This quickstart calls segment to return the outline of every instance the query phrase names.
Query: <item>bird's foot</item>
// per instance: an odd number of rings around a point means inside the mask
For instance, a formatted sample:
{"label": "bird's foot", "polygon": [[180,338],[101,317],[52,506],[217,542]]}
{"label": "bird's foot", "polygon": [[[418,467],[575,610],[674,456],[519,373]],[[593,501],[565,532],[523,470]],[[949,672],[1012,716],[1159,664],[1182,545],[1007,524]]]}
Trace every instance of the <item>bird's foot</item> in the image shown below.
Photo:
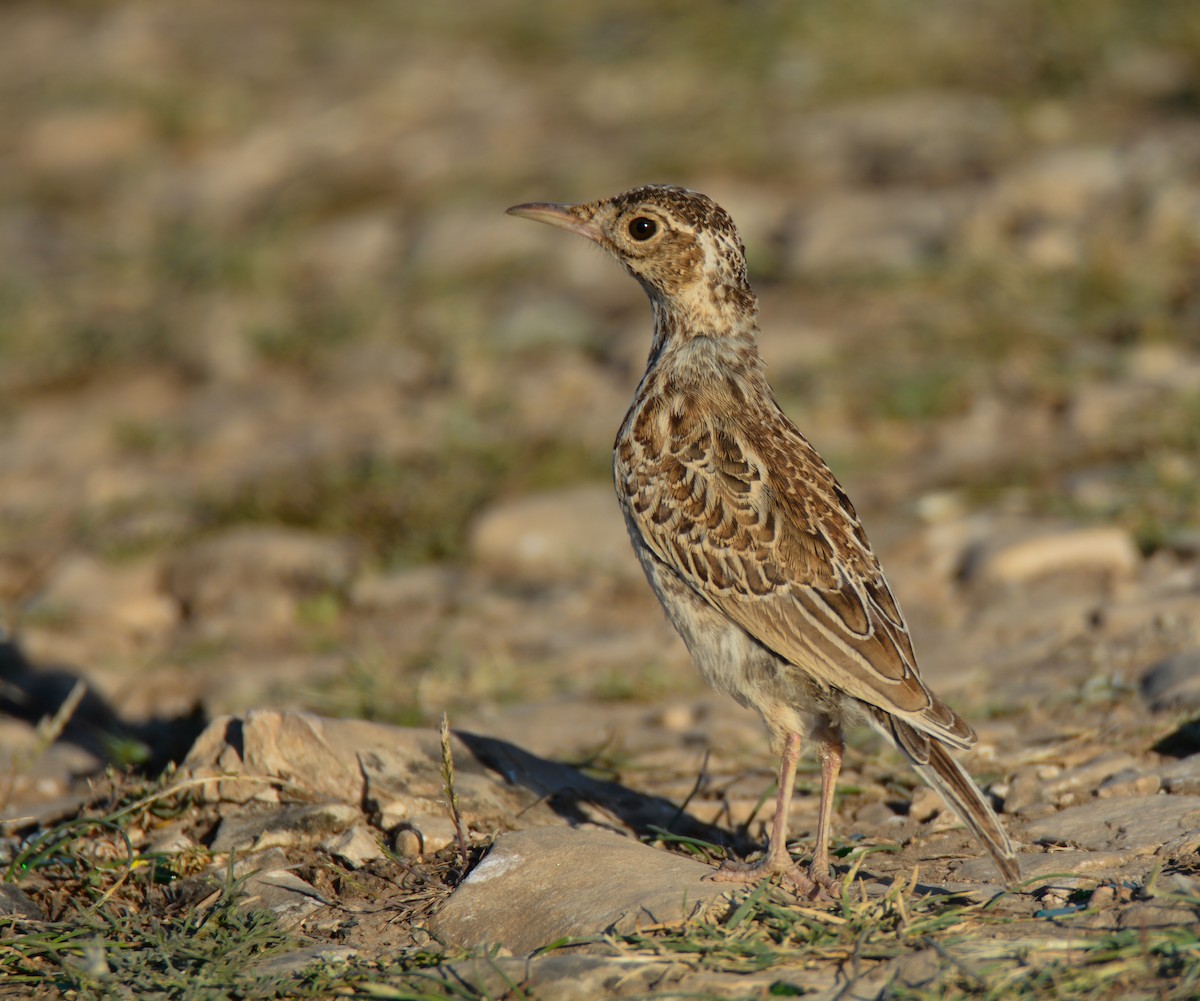
{"label": "bird's foot", "polygon": [[803,876],[805,880],[811,887],[806,895],[810,900],[831,902],[840,898],[841,890],[841,880],[830,873],[827,867],[821,872],[814,863]]}
{"label": "bird's foot", "polygon": [[783,883],[793,889],[800,897],[814,901],[831,901],[837,899],[841,882],[827,871],[818,871],[813,867],[802,867],[789,858],[785,860],[768,855],[753,863],[735,860],[725,860],[719,868],[706,876],[707,880],[718,882],[753,883],[778,875]]}

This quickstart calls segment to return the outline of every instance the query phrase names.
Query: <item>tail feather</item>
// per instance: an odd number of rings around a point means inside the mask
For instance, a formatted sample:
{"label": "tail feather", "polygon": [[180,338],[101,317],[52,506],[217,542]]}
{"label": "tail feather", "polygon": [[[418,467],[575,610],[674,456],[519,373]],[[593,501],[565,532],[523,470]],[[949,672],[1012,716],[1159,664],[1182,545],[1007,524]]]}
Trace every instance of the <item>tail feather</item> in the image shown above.
{"label": "tail feather", "polygon": [[947,751],[939,741],[915,730],[906,723],[876,709],[871,715],[876,728],[906,756],[919,775],[938,793],[988,850],[1006,885],[1011,886],[1020,881],[1021,875],[1015,851],[997,816],[972,778]]}

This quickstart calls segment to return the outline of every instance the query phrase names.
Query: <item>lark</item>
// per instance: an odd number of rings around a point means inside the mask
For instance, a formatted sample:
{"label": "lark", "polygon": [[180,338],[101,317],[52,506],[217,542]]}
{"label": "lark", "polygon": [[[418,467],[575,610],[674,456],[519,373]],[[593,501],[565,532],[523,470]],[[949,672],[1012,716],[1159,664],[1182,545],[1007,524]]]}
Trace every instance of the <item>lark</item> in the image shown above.
{"label": "lark", "polygon": [[[838,885],[830,868],[829,845],[834,794],[843,754],[843,726],[865,719],[899,750],[987,848],[1006,884],[1018,882],[1021,873],[1009,839],[983,794],[948,749],[968,749],[977,738],[969,725],[929,689],[920,675],[906,623],[853,505],[822,458],[775,401],[757,345],[758,304],[747,277],[744,247],[728,214],[707,196],[677,186],[651,185],[585,204],[528,203],[507,212],[553,225],[586,237],[613,255],[642,286],[652,305],[654,329],[647,365],[615,441],[612,473],[629,535],[648,580],[707,682],[760,714],[780,759],[777,800],[766,852],[758,863],[726,862],[715,878],[756,880],[779,872],[810,897],[826,896]],[[805,744],[814,744],[822,775],[815,849],[806,872],[794,862],[787,847],[787,822],[798,758]]]}

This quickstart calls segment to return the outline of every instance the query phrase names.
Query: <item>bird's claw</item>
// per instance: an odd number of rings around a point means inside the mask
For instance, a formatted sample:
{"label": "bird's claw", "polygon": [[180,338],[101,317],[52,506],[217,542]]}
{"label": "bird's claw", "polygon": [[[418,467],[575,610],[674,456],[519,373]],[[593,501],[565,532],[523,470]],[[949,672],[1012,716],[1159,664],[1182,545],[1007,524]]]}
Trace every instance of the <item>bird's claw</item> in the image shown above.
{"label": "bird's claw", "polygon": [[754,883],[778,875],[782,882],[803,898],[812,901],[831,901],[837,899],[841,885],[839,880],[825,872],[818,872],[789,861],[781,865],[766,858],[754,863],[735,860],[726,860],[714,871],[703,877],[713,882]]}

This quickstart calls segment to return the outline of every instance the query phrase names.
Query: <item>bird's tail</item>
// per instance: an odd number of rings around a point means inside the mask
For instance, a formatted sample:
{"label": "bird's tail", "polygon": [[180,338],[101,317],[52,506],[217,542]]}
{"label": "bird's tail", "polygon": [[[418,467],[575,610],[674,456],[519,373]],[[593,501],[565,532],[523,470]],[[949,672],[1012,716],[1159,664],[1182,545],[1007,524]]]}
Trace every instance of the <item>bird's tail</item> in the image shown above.
{"label": "bird's tail", "polygon": [[919,775],[938,793],[988,850],[1006,885],[1011,886],[1020,881],[1021,873],[1014,849],[998,818],[981,791],[970,776],[938,740],[918,731],[905,722],[880,710],[871,712],[872,721],[877,729],[906,756]]}

